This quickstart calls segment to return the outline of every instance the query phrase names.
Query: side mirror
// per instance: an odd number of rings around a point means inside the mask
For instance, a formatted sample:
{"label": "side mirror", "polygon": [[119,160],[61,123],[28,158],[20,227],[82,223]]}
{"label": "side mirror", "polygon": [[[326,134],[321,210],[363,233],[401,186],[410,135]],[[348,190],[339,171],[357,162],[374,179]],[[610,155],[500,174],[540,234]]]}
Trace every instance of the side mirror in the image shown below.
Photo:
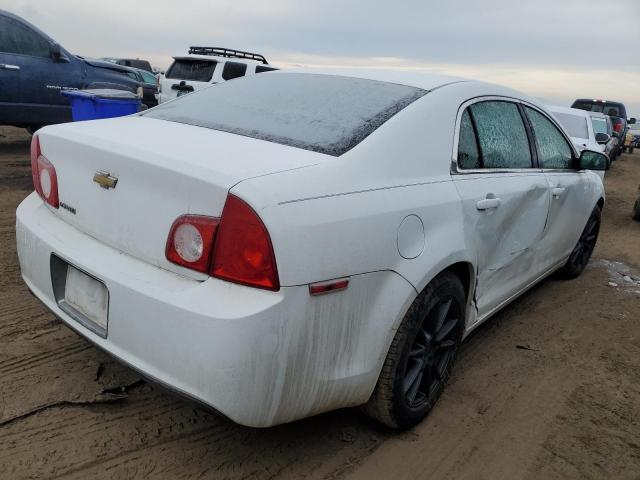
{"label": "side mirror", "polygon": [[610,164],[608,156],[600,152],[589,150],[583,150],[580,155],[578,163],[578,170],[590,170],[601,171],[608,170]]}
{"label": "side mirror", "polygon": [[633,118],[630,118],[628,123],[631,124],[636,124],[636,118],[632,117]]}
{"label": "side mirror", "polygon": [[596,142],[599,144],[605,144],[610,140],[610,136],[608,134],[604,133],[597,133],[595,137]]}
{"label": "side mirror", "polygon": [[50,54],[52,59],[56,62],[68,62],[69,60],[64,54],[59,44],[55,43],[50,46]]}

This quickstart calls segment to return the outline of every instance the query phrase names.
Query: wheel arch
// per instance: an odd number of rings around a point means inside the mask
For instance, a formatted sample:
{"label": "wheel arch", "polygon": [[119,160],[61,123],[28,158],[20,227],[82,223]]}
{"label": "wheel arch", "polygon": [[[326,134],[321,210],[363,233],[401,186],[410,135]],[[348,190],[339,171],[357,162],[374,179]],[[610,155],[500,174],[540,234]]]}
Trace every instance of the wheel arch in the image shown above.
{"label": "wheel arch", "polygon": [[605,201],[606,200],[602,197],[601,196],[597,202],[598,209],[599,208],[602,212],[604,205]]}
{"label": "wheel arch", "polygon": [[470,298],[474,291],[475,281],[475,269],[472,263],[467,261],[461,261],[453,264],[443,270],[433,277],[433,279],[444,272],[449,271],[455,274],[461,281],[463,285],[467,302],[469,302]]}

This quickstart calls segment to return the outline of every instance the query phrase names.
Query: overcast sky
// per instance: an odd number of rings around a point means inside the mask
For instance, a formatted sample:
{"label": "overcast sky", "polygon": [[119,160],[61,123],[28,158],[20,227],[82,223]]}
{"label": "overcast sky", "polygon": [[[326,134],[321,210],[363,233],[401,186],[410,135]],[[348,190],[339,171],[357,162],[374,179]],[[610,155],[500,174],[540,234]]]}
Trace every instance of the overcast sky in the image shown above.
{"label": "overcast sky", "polygon": [[0,0],[0,7],[22,16],[43,30],[73,53],[89,56],[139,57],[149,59],[155,67],[167,68],[173,54],[185,54],[189,45],[224,46],[263,53],[272,64],[284,67],[292,65],[373,66],[388,68],[420,69],[502,83],[556,104],[569,105],[576,97],[603,98],[625,102],[630,114],[640,115],[640,0],[426,0],[416,1],[338,0],[316,1],[294,0],[100,0]]}

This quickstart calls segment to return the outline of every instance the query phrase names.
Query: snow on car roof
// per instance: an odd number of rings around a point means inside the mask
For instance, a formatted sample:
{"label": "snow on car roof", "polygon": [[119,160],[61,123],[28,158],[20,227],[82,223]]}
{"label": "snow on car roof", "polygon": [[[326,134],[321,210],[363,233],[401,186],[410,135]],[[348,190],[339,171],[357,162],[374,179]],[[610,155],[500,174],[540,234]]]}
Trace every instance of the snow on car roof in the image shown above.
{"label": "snow on car roof", "polygon": [[286,72],[291,72],[313,74],[321,74],[341,76],[373,80],[410,86],[430,91],[452,83],[465,82],[470,80],[464,78],[446,75],[424,72],[376,68],[333,68],[311,67],[305,67],[303,68],[287,69],[280,72],[273,72],[280,74]]}

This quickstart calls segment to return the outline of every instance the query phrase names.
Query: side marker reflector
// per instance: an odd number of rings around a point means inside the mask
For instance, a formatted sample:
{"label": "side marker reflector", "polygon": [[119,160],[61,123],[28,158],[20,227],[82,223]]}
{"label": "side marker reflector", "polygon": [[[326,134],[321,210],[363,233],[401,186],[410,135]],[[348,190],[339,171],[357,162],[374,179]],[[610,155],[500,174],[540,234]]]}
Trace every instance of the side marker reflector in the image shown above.
{"label": "side marker reflector", "polygon": [[330,293],[341,291],[345,290],[348,287],[349,281],[348,279],[342,279],[326,282],[322,282],[309,285],[309,289],[310,295],[315,296]]}

